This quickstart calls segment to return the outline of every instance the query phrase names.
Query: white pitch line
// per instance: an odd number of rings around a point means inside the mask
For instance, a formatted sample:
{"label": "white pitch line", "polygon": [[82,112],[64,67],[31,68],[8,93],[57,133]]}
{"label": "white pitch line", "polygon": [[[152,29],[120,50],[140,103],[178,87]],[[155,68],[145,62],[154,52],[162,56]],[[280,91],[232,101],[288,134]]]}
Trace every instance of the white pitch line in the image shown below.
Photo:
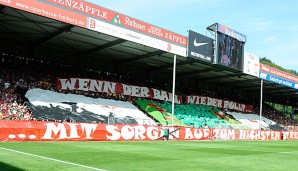
{"label": "white pitch line", "polygon": [[7,149],[7,148],[0,147],[0,149],[13,152],[22,154],[30,156],[32,156],[44,159],[53,161],[62,163],[71,165],[76,166],[82,167],[83,168],[87,168],[92,170],[103,171],[108,171],[106,170],[105,170],[93,167],[83,165],[74,163],[61,160],[56,159],[43,156],[32,154],[28,153],[15,150],[11,149]]}

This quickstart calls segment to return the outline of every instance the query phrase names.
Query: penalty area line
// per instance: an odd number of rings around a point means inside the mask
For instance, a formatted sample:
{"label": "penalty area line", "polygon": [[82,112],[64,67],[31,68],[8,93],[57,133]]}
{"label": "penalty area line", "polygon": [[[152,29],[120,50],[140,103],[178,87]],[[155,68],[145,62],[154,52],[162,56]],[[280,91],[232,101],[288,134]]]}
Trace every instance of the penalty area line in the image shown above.
{"label": "penalty area line", "polygon": [[93,170],[102,171],[108,171],[106,170],[105,170],[93,167],[83,165],[70,162],[65,161],[52,158],[47,157],[34,154],[23,152],[11,149],[0,147],[0,149],[13,152],[21,154],[35,157],[44,159],[53,161],[57,162],[71,165],[80,167],[89,169]]}

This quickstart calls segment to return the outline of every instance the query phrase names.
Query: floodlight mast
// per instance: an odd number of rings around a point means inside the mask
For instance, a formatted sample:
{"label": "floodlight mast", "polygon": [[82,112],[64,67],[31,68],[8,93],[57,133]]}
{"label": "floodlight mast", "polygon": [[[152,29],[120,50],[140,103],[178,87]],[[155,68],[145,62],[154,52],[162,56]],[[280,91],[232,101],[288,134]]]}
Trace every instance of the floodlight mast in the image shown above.
{"label": "floodlight mast", "polygon": [[173,88],[172,91],[172,119],[171,123],[172,122],[171,126],[173,127],[174,117],[174,113],[175,99],[175,87],[176,73],[176,55],[174,55],[174,59],[173,70],[173,81],[172,85],[173,83],[172,88]]}

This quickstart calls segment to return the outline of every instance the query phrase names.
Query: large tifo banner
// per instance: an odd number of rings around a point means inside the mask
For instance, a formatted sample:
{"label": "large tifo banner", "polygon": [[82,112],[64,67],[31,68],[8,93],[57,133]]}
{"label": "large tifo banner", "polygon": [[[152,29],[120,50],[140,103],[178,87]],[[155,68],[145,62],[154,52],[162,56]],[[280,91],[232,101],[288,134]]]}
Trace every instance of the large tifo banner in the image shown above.
{"label": "large tifo banner", "polygon": [[83,0],[0,0],[0,4],[1,4],[15,8],[63,22],[100,32],[145,45],[185,57],[186,53],[187,37],[181,35],[161,28],[139,20],[133,18],[85,1]]}
{"label": "large tifo banner", "polygon": [[[163,136],[164,128],[153,126],[129,125],[113,125],[101,124],[79,123],[57,123],[51,122],[29,121],[12,121],[0,120],[0,141],[114,141],[131,140],[135,141],[142,140],[159,140]],[[288,140],[298,140],[298,132],[261,131],[257,130],[243,130],[221,129],[198,129],[182,127],[169,127],[170,134],[169,139],[190,140],[206,140],[213,139],[236,140],[279,140],[283,139]]]}
{"label": "large tifo banner", "polygon": [[31,89],[26,92],[25,97],[29,100],[25,103],[37,120],[52,121],[61,121],[65,120],[86,123],[90,123],[95,122],[99,123],[122,124],[128,124],[153,125],[155,122],[131,103],[112,99],[92,98],[81,95],[73,94],[69,94],[59,93],[47,90],[37,89]]}
{"label": "large tifo banner", "polygon": [[298,77],[282,71],[266,65],[262,64],[260,64],[260,70],[259,77],[265,80],[279,84],[293,88],[298,89]]}
{"label": "large tifo banner", "polygon": [[[152,88],[135,86],[133,85],[128,85],[120,83],[114,82],[97,80],[93,79],[74,78],[71,78],[67,79],[57,79],[57,91],[62,91],[60,90],[69,91],[74,91],[95,92],[117,94],[121,94],[127,96],[137,97],[150,98],[164,101],[168,101],[172,102],[172,93],[169,93],[165,91]],[[175,103],[182,104],[182,97],[180,96],[175,95]]]}
{"label": "large tifo banner", "polygon": [[201,96],[195,96],[191,95],[186,97],[186,103],[196,104],[201,105],[213,106],[215,107],[227,109],[239,111],[244,112],[252,112],[253,110],[253,106],[251,105],[247,105],[231,101],[227,100],[218,99],[209,97]]}

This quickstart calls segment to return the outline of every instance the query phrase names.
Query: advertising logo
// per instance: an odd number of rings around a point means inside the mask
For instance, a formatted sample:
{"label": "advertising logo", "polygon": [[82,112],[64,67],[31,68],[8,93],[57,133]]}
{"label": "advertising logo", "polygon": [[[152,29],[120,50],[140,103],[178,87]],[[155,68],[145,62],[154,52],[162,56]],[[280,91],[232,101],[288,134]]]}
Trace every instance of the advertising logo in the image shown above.
{"label": "advertising logo", "polygon": [[218,32],[220,32],[233,38],[239,40],[237,41],[246,42],[246,36],[225,26],[220,24],[218,24]]}
{"label": "advertising logo", "polygon": [[90,19],[89,23],[89,27],[92,29],[94,29],[96,26],[96,21],[92,19]]}
{"label": "advertising logo", "polygon": [[260,78],[265,79],[267,78],[267,74],[265,73],[260,73]]}
{"label": "advertising logo", "polygon": [[171,51],[172,47],[171,49],[171,44],[168,44],[167,46],[167,50],[170,51]]}
{"label": "advertising logo", "polygon": [[190,30],[189,31],[188,47],[187,56],[189,57],[201,60],[212,63],[214,58],[213,55],[213,39],[210,38]]}
{"label": "advertising logo", "polygon": [[112,23],[120,25],[122,25],[121,18],[120,20],[120,16],[121,15],[117,14],[113,17]]}
{"label": "advertising logo", "polygon": [[196,38],[194,41],[194,46],[197,47],[202,46],[207,44],[209,43],[201,43],[197,42]]}

